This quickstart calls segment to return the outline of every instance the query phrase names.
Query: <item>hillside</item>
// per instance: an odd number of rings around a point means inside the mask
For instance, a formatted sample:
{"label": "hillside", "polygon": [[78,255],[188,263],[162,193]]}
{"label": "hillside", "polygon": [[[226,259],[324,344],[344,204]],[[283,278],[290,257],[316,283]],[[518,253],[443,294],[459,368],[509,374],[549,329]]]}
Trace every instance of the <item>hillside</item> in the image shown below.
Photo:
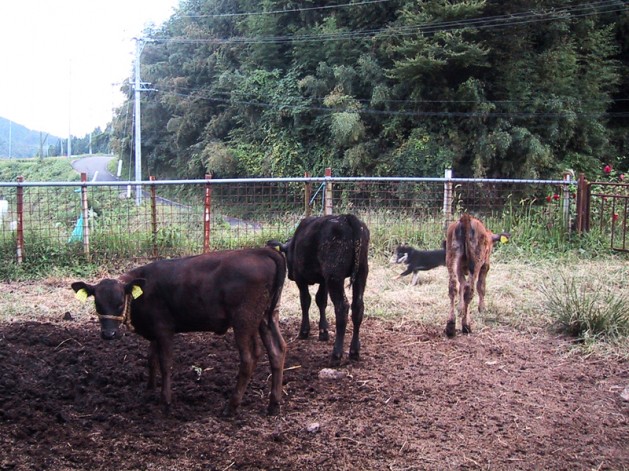
{"label": "hillside", "polygon": [[[4,118],[0,117],[0,157],[33,157],[39,155],[40,143],[40,137],[46,138],[46,133],[41,133],[38,131],[31,130],[21,125]],[[55,136],[48,135],[45,144],[45,150],[48,146],[56,144],[59,138]]]}

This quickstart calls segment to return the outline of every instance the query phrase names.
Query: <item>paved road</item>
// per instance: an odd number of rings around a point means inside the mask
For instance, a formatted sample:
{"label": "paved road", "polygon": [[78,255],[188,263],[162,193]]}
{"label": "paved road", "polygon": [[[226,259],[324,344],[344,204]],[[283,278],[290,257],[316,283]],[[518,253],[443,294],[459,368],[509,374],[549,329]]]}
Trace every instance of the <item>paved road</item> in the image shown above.
{"label": "paved road", "polygon": [[107,170],[108,163],[116,157],[109,155],[99,155],[97,156],[92,156],[80,158],[73,161],[72,165],[75,170],[80,173],[84,172],[87,173],[88,181],[93,180],[96,174],[96,181],[114,181],[118,179]]}
{"label": "paved road", "polygon": [[[87,172],[88,181],[93,180],[96,174],[96,181],[115,181],[119,179],[107,170],[108,163],[116,156],[108,155],[100,155],[80,158],[72,162],[73,167],[78,173]],[[239,219],[223,215],[223,219],[233,227],[240,226],[246,226],[254,228],[261,228],[260,224]],[[163,204],[185,208],[187,208],[187,206],[162,197],[157,196],[157,201]],[[149,193],[143,191],[144,198],[150,198]]]}

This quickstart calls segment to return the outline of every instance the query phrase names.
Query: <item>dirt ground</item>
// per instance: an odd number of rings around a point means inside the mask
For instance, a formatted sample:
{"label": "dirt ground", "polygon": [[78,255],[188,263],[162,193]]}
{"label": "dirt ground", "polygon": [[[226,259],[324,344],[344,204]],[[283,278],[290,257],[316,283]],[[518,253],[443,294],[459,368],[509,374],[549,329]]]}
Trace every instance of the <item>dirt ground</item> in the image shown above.
{"label": "dirt ground", "polygon": [[502,327],[481,329],[470,335],[447,339],[440,328],[366,317],[362,330],[362,361],[345,361],[337,370],[345,375],[338,379],[320,378],[320,371],[327,367],[332,343],[295,339],[299,324],[295,316],[281,322],[289,348],[284,379],[284,401],[280,417],[265,416],[270,381],[267,361],[259,364],[237,416],[226,419],[219,416],[236,378],[237,356],[231,332],[222,337],[211,334],[187,334],[176,337],[173,412],[164,417],[154,394],[145,391],[147,342],[131,332],[118,341],[101,341],[96,320],[64,320],[62,310],[49,321],[4,322],[0,324],[0,469],[5,470],[308,470],[515,469],[629,469],[629,403],[621,397],[629,382],[629,362],[615,357],[584,356],[569,349],[569,341],[546,334],[529,334]]}

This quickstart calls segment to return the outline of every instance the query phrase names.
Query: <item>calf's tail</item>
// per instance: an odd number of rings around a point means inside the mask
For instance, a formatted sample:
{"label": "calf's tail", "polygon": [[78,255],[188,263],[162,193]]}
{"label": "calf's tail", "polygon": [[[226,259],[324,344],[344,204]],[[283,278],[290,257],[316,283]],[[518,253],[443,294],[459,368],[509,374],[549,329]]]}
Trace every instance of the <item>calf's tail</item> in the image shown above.
{"label": "calf's tail", "polygon": [[287,269],[286,266],[286,262],[283,255],[279,253],[280,252],[275,250],[270,253],[276,267],[275,277],[271,295],[271,302],[267,313],[266,314],[269,321],[269,325],[273,325],[272,321],[273,314],[280,301],[283,288],[285,281]]}
{"label": "calf's tail", "polygon": [[475,267],[473,240],[474,236],[471,222],[471,218],[469,214],[463,214],[460,219],[455,235],[457,237],[459,244],[462,248],[464,257],[467,261],[469,270],[473,274]]}
{"label": "calf's tail", "polygon": [[347,216],[347,220],[352,229],[353,237],[353,247],[354,257],[352,270],[349,283],[350,288],[353,284],[360,268],[361,261],[363,258],[363,252],[368,251],[368,245],[363,242],[368,241],[369,235],[368,231],[358,218],[353,215],[349,214]]}

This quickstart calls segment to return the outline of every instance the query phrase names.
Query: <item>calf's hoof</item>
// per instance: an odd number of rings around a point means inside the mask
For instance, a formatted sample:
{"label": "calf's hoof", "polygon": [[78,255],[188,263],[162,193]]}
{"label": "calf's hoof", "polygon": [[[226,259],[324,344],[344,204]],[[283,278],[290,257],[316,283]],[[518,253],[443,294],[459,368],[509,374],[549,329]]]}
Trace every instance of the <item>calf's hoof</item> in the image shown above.
{"label": "calf's hoof", "polygon": [[358,351],[351,351],[350,349],[349,356],[350,360],[357,361],[361,360],[360,359],[360,352]]}
{"label": "calf's hoof", "polygon": [[464,334],[468,334],[472,333],[471,327],[468,325],[462,325],[462,333]]}
{"label": "calf's hoof", "polygon": [[341,355],[337,355],[333,353],[330,360],[330,366],[333,367],[339,366],[341,363],[342,356]]}
{"label": "calf's hoof", "polygon": [[445,331],[446,335],[451,338],[452,337],[454,337],[456,333],[456,325],[455,321],[449,321],[446,326]]}
{"label": "calf's hoof", "polygon": [[280,415],[280,412],[281,408],[279,404],[269,404],[268,408],[267,409],[267,414],[270,416],[276,416]]}
{"label": "calf's hoof", "polygon": [[303,339],[308,339],[309,335],[309,331],[300,331],[298,337],[298,339],[305,340]]}
{"label": "calf's hoof", "polygon": [[320,330],[319,333],[319,341],[328,341],[329,339],[329,332],[325,330]]}
{"label": "calf's hoof", "polygon": [[227,404],[223,409],[221,413],[221,416],[226,418],[229,417],[233,417],[235,414],[235,409],[229,404]]}

